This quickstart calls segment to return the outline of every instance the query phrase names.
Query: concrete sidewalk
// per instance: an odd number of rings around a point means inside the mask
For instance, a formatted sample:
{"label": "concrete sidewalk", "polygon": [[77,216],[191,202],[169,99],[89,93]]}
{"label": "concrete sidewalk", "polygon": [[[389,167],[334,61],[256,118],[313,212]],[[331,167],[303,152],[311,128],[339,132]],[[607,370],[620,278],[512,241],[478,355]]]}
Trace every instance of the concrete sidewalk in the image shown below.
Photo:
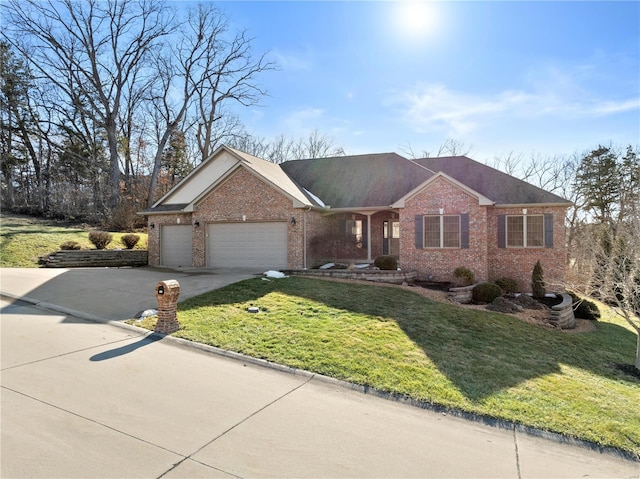
{"label": "concrete sidewalk", "polygon": [[1,357],[2,363],[2,446],[1,477],[6,478],[96,477],[195,478],[264,477],[413,477],[490,478],[576,477],[639,477],[640,465],[609,455],[528,436],[515,431],[493,428],[365,395],[318,379],[309,374],[289,374],[159,341],[112,325],[89,322],[62,314],[48,313],[21,302],[2,301]]}
{"label": "concrete sidewalk", "polygon": [[[253,272],[95,268],[67,270],[41,269],[0,269],[0,291],[14,298],[26,296],[32,304],[2,300],[0,331],[2,376],[1,477],[495,477],[640,477],[640,463],[583,448],[532,437],[512,429],[498,429],[366,395],[306,372],[289,373],[257,366],[253,360],[231,359],[186,346],[170,338],[155,340],[144,331],[105,323],[131,318],[136,312],[155,306],[155,286],[159,280],[176,279],[182,284],[180,300],[253,276]],[[59,312],[46,312],[33,304]]]}
{"label": "concrete sidewalk", "polygon": [[135,314],[143,310],[158,307],[154,289],[160,280],[175,279],[180,283],[181,289],[179,301],[213,290],[238,281],[256,276],[259,272],[199,269],[193,268],[179,270],[148,267],[139,268],[79,268],[69,269],[47,268],[0,268],[0,291],[6,296],[16,299],[22,298],[33,304],[39,304],[44,307],[94,321],[114,320],[119,321],[133,318]]}

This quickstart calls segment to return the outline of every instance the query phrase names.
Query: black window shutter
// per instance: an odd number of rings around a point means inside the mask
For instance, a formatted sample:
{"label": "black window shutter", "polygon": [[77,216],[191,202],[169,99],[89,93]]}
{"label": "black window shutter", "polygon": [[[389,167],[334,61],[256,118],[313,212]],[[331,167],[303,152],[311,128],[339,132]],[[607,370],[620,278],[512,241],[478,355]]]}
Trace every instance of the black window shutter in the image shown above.
{"label": "black window shutter", "polygon": [[415,215],[415,245],[416,249],[423,249],[423,216],[419,215]]}
{"label": "black window shutter", "polygon": [[389,244],[391,232],[390,227],[391,229],[391,222],[387,220],[385,220],[383,224],[383,231],[386,231],[386,234],[383,234],[383,255],[388,255],[389,253]]}
{"label": "black window shutter", "polygon": [[342,236],[346,235],[346,219],[340,219],[339,222],[339,234]]}
{"label": "black window shutter", "polygon": [[362,247],[367,249],[368,245],[368,217],[364,217],[362,221]]}
{"label": "black window shutter", "polygon": [[544,237],[545,244],[545,248],[553,248],[553,214],[544,214],[544,231],[545,239]]}
{"label": "black window shutter", "polygon": [[460,240],[462,249],[469,249],[469,214],[460,214]]}
{"label": "black window shutter", "polygon": [[498,248],[506,248],[506,215],[497,215],[498,241]]}

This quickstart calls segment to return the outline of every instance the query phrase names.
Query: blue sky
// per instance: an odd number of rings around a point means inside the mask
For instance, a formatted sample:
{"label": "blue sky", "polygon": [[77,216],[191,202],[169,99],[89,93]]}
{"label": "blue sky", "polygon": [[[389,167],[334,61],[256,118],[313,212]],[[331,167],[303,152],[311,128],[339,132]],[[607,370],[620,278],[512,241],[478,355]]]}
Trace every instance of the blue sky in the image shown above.
{"label": "blue sky", "polygon": [[640,2],[404,2],[396,1],[308,2],[218,2],[235,29],[247,29],[257,53],[269,51],[269,58],[280,64],[280,70],[261,75],[258,82],[270,93],[259,106],[238,111],[249,132],[270,139],[282,133],[297,139],[315,129],[327,134],[350,155],[371,152],[435,151],[448,138],[453,138],[471,148],[469,155],[483,162],[510,152],[526,155],[561,155],[582,152],[610,142],[618,146],[640,144]]}

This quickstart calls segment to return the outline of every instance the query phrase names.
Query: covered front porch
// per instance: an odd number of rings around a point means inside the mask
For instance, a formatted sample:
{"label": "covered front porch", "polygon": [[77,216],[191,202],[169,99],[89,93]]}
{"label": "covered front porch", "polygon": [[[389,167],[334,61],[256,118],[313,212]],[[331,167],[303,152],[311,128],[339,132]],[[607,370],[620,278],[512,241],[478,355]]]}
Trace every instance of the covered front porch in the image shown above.
{"label": "covered front porch", "polygon": [[380,255],[390,255],[399,259],[400,253],[400,226],[398,210],[390,209],[383,209],[332,210],[325,214],[327,228],[323,232],[309,238],[308,247],[311,268],[316,267],[325,262],[331,262],[351,264],[356,263],[371,263]]}

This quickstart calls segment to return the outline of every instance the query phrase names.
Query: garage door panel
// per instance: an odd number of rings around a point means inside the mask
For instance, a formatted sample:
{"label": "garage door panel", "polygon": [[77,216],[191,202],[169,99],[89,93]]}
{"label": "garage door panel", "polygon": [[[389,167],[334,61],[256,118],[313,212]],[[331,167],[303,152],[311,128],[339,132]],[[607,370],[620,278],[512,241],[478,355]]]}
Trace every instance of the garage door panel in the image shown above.
{"label": "garage door panel", "polygon": [[192,267],[192,229],[191,225],[163,225],[161,228],[161,256],[160,261],[162,265],[173,267]]}
{"label": "garage door panel", "polygon": [[208,225],[208,266],[213,267],[236,268],[274,269],[282,269],[287,267],[287,224],[282,222],[243,223],[217,223]]}

